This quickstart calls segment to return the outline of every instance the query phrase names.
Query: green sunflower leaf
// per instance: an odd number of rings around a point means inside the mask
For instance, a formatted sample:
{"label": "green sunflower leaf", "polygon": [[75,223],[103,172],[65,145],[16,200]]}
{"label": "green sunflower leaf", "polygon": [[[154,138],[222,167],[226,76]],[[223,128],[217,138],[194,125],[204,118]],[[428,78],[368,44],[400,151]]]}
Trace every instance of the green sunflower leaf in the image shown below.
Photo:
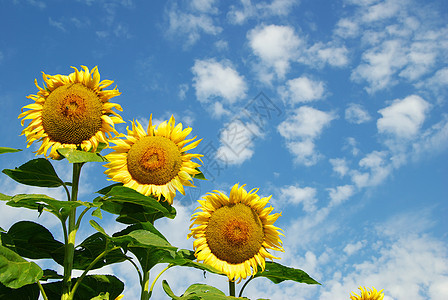
{"label": "green sunflower leaf", "polygon": [[[128,260],[128,257],[123,253],[121,249],[110,250],[115,246],[107,240],[104,234],[98,232],[93,234],[88,237],[80,244],[76,247],[74,256],[73,269],[84,270],[100,255],[105,251],[110,251],[90,268],[92,269],[97,269],[102,267],[108,265],[121,262]],[[63,251],[59,254],[63,257]]]}
{"label": "green sunflower leaf", "polygon": [[248,299],[246,298],[238,298],[230,296],[226,296],[225,293],[215,287],[203,284],[194,284],[187,288],[187,289],[182,296],[176,296],[170,287],[167,281],[163,279],[162,286],[166,294],[174,300],[210,300],[233,299]]}
{"label": "green sunflower leaf", "polygon": [[71,148],[61,148],[56,151],[60,154],[60,155],[66,158],[69,162],[70,163],[74,163],[95,162],[103,162],[108,161],[102,156],[96,152],[89,152],[78,150]]}
{"label": "green sunflower leaf", "polygon": [[0,299],[17,299],[38,300],[39,298],[40,292],[39,288],[37,284],[31,284],[23,286],[17,289],[9,288],[4,285],[0,283]]}
{"label": "green sunflower leaf", "polygon": [[161,261],[162,257],[166,256],[173,257],[177,248],[171,245],[161,233],[149,222],[134,224],[119,232],[115,233],[112,237],[106,234],[103,228],[98,225],[94,220],[90,220],[90,224],[114,244],[121,247],[127,251],[132,252],[138,259],[144,272],[148,271],[155,265]]}
{"label": "green sunflower leaf", "polygon": [[194,255],[194,251],[189,250],[185,249],[181,249],[176,252],[174,256],[170,256],[162,257],[160,263],[169,263],[175,266],[181,266],[190,267],[216,274],[223,275],[226,274],[222,272],[209,265],[195,261],[197,259]]}
{"label": "green sunflower leaf", "polygon": [[58,200],[43,194],[20,194],[13,196],[8,196],[0,193],[0,201],[7,201],[6,204],[12,207],[21,207],[36,210],[41,214],[44,210],[53,214],[60,219],[63,220],[68,216],[70,209],[75,208],[80,206],[84,206],[89,208],[93,207],[97,207],[97,205],[90,202],[74,201],[64,201]]}
{"label": "green sunflower leaf", "polygon": [[23,257],[34,259],[44,259],[53,258],[54,254],[59,250],[64,249],[64,244],[54,239],[54,238],[50,231],[43,226],[37,223],[29,221],[19,221],[11,226],[6,235],[10,242],[7,248],[10,248]]}
{"label": "green sunflower leaf", "polygon": [[22,184],[33,186],[44,187],[59,187],[63,185],[63,181],[58,177],[51,163],[46,159],[42,158],[38,158],[29,161],[17,168],[13,169],[4,169],[2,172],[4,173],[14,180]]}
{"label": "green sunflower leaf", "polygon": [[5,247],[0,245],[0,281],[5,287],[14,289],[22,287],[29,284],[33,284],[42,277],[43,273],[42,269],[38,265],[33,262],[29,262],[13,251]]}
{"label": "green sunflower leaf", "polygon": [[273,262],[266,262],[265,270],[262,272],[260,266],[258,272],[254,276],[254,278],[259,277],[263,277],[267,278],[276,284],[280,283],[287,280],[291,280],[296,282],[310,284],[321,284],[315,280],[308,275],[305,271],[281,265],[281,264]]}
{"label": "green sunflower leaf", "polygon": [[13,153],[18,152],[23,150],[19,149],[18,149],[6,147],[0,147],[0,154],[7,153]]}
{"label": "green sunflower leaf", "polygon": [[162,217],[174,218],[176,214],[175,208],[168,204],[166,201],[160,202],[153,198],[142,194],[130,188],[118,185],[114,185],[103,189],[97,193],[105,193],[104,196],[94,199],[93,203],[101,209],[110,213],[118,215],[116,221],[126,224],[134,224],[144,222],[153,222]]}
{"label": "green sunflower leaf", "polygon": [[[103,293],[104,296],[108,292],[110,299],[114,299],[120,295],[124,289],[124,283],[122,282],[116,277],[112,275],[88,275],[83,279],[76,292],[74,296],[74,300],[80,300],[91,299],[97,297]],[[62,292],[62,281],[56,281],[58,282],[47,283],[42,285],[49,299],[60,299]],[[73,278],[72,281],[73,286],[79,278]],[[95,298],[98,299],[108,299],[106,298]]]}

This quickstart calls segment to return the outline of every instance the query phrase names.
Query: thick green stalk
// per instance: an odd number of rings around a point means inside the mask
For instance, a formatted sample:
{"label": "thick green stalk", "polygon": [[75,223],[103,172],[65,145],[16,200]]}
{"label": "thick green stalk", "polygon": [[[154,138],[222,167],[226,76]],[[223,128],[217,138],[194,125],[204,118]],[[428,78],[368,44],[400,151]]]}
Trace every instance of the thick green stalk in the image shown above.
{"label": "thick green stalk", "polygon": [[229,281],[229,295],[235,297],[235,282],[230,280]]}
{"label": "thick green stalk", "polygon": [[[69,300],[73,299],[73,295],[71,292],[71,277],[73,266],[76,232],[77,232],[76,219],[76,208],[72,207],[69,213],[68,220],[68,234],[65,247],[64,268],[63,287],[61,300]],[[71,195],[70,201],[77,201],[80,174],[83,163],[74,163],[73,166],[72,194]]]}
{"label": "thick green stalk", "polygon": [[150,271],[145,271],[147,272],[144,272],[143,280],[141,284],[142,284],[141,300],[148,300],[151,296],[150,292],[148,291],[149,287],[149,281]]}

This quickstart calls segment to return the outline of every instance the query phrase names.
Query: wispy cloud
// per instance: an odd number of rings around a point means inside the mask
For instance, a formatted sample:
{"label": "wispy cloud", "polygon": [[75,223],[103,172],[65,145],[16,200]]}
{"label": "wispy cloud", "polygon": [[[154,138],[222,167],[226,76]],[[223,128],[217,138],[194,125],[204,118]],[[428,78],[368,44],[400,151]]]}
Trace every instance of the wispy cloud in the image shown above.
{"label": "wispy cloud", "polygon": [[326,112],[307,106],[302,106],[294,111],[291,115],[277,127],[280,134],[285,139],[287,148],[294,156],[294,162],[308,166],[316,164],[321,155],[317,149],[316,151],[314,142],[320,135],[325,127],[326,127],[337,117],[331,112]]}

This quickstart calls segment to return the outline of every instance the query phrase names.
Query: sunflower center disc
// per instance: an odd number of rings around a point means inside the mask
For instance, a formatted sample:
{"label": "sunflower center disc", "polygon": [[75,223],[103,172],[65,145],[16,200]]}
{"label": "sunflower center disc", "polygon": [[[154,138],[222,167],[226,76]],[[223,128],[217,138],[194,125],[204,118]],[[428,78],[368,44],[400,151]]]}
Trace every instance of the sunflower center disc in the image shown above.
{"label": "sunflower center disc", "polygon": [[80,83],[74,83],[61,86],[52,91],[43,105],[42,114],[42,124],[45,131],[52,140],[64,144],[81,144],[83,141],[88,140],[96,134],[101,129],[102,123],[102,103],[97,94],[92,90]]}
{"label": "sunflower center disc", "polygon": [[255,256],[259,251],[262,246],[264,237],[263,226],[258,215],[252,209],[246,205],[240,203],[230,206],[224,206],[216,210],[211,216],[208,223],[206,231],[206,237],[207,243],[212,253],[218,258],[229,263],[238,264],[243,262]]}
{"label": "sunflower center disc", "polygon": [[177,145],[170,139],[160,136],[146,136],[137,141],[131,148],[129,151],[127,159],[128,170],[134,180],[141,184],[146,184],[163,185],[171,181],[179,173],[182,163],[181,154]]}

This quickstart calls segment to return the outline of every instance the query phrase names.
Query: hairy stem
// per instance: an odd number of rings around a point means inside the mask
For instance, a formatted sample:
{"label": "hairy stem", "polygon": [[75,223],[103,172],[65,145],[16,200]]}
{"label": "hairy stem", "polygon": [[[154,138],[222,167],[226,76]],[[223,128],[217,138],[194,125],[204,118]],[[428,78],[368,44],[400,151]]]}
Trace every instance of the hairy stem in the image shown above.
{"label": "hairy stem", "polygon": [[229,295],[235,297],[235,282],[230,280],[229,281]]}
{"label": "hairy stem", "polygon": [[42,296],[44,300],[48,300],[48,298],[43,288],[43,287],[39,281],[37,281],[38,286]]}
{"label": "hairy stem", "polygon": [[144,274],[142,283],[141,298],[139,299],[143,300],[147,300],[151,297],[151,293],[148,291],[149,283],[149,279],[150,273],[149,271],[145,271]]}
{"label": "hairy stem", "polygon": [[254,279],[254,276],[251,276],[243,285],[241,289],[238,297],[242,297],[243,292],[245,288],[250,281]]}
{"label": "hairy stem", "polygon": [[[69,300],[73,299],[73,295],[71,292],[71,277],[73,266],[76,232],[77,232],[76,219],[76,207],[70,209],[68,220],[68,235],[65,246],[64,268],[63,287],[61,300]],[[70,201],[77,201],[80,174],[83,163],[73,163],[73,170],[72,191]]]}

